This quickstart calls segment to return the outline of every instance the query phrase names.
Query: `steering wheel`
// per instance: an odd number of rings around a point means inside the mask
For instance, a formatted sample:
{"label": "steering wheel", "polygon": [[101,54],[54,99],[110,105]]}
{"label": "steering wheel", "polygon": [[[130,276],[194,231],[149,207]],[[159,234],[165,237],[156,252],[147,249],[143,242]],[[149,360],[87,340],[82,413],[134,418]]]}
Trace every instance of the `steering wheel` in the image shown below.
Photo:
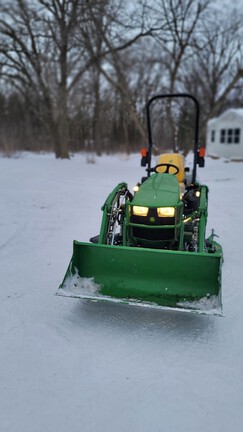
{"label": "steering wheel", "polygon": [[170,173],[174,175],[178,174],[179,170],[178,166],[175,165],[170,163],[162,163],[157,165],[153,168],[150,168],[149,172],[157,172],[157,168],[162,167],[162,166],[166,167],[166,171],[165,169],[164,173],[168,173],[169,175],[170,168],[172,168],[176,171],[172,173]]}

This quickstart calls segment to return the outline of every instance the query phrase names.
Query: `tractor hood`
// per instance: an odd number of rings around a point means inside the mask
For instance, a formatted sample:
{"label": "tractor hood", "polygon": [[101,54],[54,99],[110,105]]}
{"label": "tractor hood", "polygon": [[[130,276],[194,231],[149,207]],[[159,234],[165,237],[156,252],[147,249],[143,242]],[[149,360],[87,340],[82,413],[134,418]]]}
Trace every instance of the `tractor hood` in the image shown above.
{"label": "tractor hood", "polygon": [[175,175],[171,174],[160,173],[156,173],[150,177],[143,183],[141,185],[139,189],[136,193],[130,205],[153,207],[159,207],[168,206],[172,207],[177,206],[180,199],[180,189],[178,181]]}

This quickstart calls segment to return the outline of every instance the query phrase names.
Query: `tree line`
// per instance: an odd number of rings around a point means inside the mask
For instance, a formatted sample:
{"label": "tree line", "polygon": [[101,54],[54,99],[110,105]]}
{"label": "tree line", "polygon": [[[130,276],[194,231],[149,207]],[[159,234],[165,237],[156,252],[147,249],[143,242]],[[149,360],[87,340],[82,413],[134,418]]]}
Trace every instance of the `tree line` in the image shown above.
{"label": "tree line", "polygon": [[[243,106],[243,12],[240,8],[229,10],[222,5],[216,6],[213,0],[118,0],[0,0],[0,150],[10,154],[16,150],[53,151],[57,158],[66,158],[73,152],[85,150],[99,154],[120,151],[134,151],[147,142],[146,129],[145,103],[153,94],[183,92],[190,93],[197,97],[201,106],[201,119],[200,140],[204,146],[207,121],[229,106]],[[159,147],[169,148],[173,146],[188,151],[192,143],[192,129],[194,121],[193,107],[187,102],[176,103],[170,102],[153,108],[154,138]]]}

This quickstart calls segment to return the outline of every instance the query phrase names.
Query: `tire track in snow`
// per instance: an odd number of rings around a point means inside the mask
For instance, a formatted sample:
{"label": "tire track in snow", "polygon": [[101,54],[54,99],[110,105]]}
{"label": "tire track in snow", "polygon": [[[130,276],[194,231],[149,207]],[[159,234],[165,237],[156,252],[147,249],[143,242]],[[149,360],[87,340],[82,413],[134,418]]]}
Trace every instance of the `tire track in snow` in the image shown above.
{"label": "tire track in snow", "polygon": [[0,251],[4,250],[6,248],[14,242],[16,238],[17,238],[25,231],[26,227],[26,222],[22,227],[17,230],[6,240],[1,244],[0,245]]}

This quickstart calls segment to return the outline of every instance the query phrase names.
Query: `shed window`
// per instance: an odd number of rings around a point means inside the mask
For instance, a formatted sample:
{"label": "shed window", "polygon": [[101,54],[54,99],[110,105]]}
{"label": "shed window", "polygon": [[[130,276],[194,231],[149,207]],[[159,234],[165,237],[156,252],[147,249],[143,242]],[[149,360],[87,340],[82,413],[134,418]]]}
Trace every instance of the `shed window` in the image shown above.
{"label": "shed window", "polygon": [[233,129],[229,128],[231,129],[221,129],[220,134],[220,143],[225,144],[223,143],[232,144],[239,144],[240,140],[240,128]]}
{"label": "shed window", "polygon": [[227,138],[227,142],[228,144],[232,144],[233,133],[233,129],[228,129]]}
{"label": "shed window", "polygon": [[212,130],[211,133],[211,142],[215,142],[215,130]]}
{"label": "shed window", "polygon": [[226,131],[225,129],[221,129],[220,134],[220,143],[225,143]]}
{"label": "shed window", "polygon": [[239,144],[240,140],[240,129],[238,128],[233,131],[235,131],[234,138],[234,143]]}

